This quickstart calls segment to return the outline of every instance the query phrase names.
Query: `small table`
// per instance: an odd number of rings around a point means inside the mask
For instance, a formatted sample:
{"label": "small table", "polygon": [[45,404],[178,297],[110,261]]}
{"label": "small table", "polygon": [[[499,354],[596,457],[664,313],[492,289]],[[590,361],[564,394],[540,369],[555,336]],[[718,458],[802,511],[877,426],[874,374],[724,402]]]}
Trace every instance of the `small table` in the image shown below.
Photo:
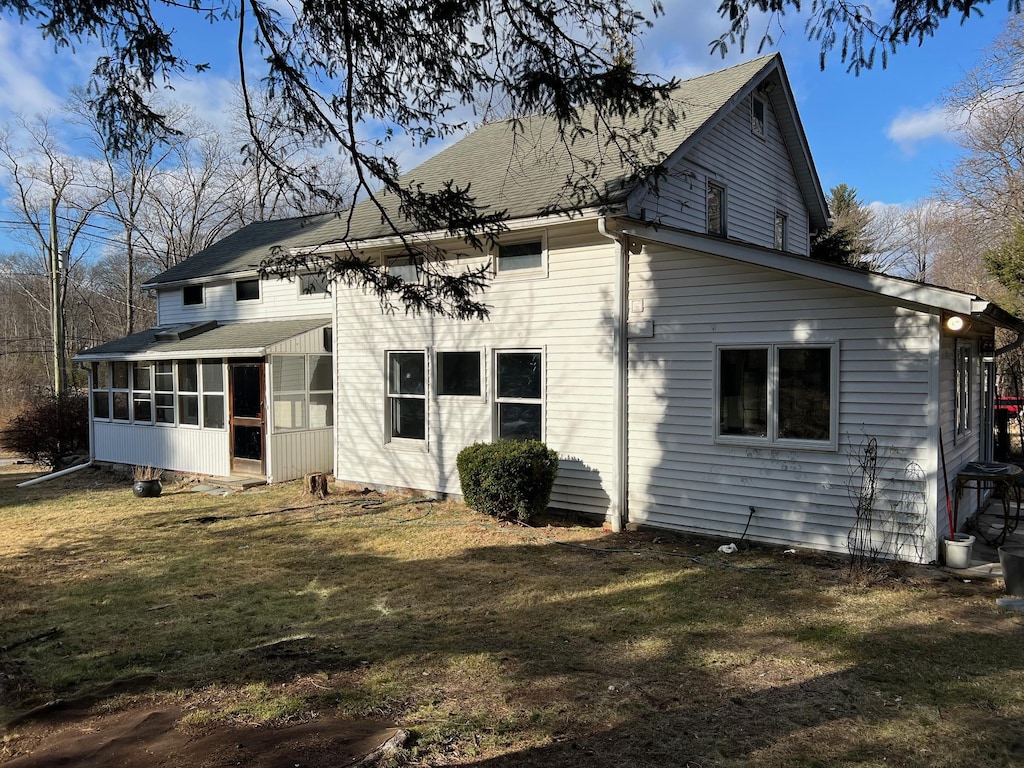
{"label": "small table", "polygon": [[[954,529],[959,518],[959,505],[964,490],[973,486],[977,491],[979,498],[982,490],[987,486],[992,486],[993,493],[1000,492],[1003,504],[1003,525],[1001,530],[990,540],[977,525],[981,510],[980,505],[965,526],[976,531],[985,542],[992,546],[1000,546],[1016,528],[1019,522],[1021,507],[1021,491],[1018,481],[1024,473],[1024,469],[1013,464],[997,462],[972,462],[965,465],[957,475],[955,481],[954,508]],[[1011,517],[1010,510],[1010,497],[1012,493],[1016,505],[1015,512]]]}

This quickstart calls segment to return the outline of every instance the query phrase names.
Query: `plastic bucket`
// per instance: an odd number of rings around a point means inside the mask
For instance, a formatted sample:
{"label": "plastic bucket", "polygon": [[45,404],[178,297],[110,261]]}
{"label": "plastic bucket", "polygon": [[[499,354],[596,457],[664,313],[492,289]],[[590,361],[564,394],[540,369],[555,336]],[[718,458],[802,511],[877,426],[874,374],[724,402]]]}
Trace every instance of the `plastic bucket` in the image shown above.
{"label": "plastic bucket", "polygon": [[970,567],[973,544],[976,537],[966,534],[955,534],[954,538],[943,538],[944,556],[944,563],[946,567],[957,569],[965,569]]}

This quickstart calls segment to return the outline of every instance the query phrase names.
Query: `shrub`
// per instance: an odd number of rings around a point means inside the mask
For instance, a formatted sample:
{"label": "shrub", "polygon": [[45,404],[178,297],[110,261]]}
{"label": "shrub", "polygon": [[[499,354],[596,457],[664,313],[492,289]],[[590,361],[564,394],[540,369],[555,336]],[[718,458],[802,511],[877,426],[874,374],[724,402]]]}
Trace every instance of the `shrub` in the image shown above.
{"label": "shrub", "polygon": [[13,419],[0,434],[0,445],[37,463],[45,464],[55,469],[59,469],[63,457],[82,451],[88,451],[89,442],[88,417],[88,398],[83,392],[71,391],[58,396],[51,393],[41,396]]}
{"label": "shrub", "polygon": [[489,444],[478,443],[464,448],[456,458],[463,498],[466,504],[477,511],[505,520],[512,519],[525,523],[547,508],[558,468],[558,454],[539,441],[519,441],[502,440]]}

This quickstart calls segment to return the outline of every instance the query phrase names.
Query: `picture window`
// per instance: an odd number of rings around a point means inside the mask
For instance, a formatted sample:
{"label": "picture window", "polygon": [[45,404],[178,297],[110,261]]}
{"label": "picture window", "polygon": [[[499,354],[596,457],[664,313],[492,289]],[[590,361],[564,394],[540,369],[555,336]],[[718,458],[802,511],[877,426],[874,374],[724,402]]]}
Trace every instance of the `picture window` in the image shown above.
{"label": "picture window", "polygon": [[437,395],[442,396],[480,396],[482,391],[481,370],[481,356],[479,352],[472,351],[468,352],[437,352]]}
{"label": "picture window", "polygon": [[235,284],[236,301],[254,301],[260,299],[260,281],[257,279],[249,279],[245,280],[238,280]]}
{"label": "picture window", "polygon": [[182,295],[183,305],[188,306],[200,305],[204,304],[204,289],[202,285],[191,285],[182,287]]}

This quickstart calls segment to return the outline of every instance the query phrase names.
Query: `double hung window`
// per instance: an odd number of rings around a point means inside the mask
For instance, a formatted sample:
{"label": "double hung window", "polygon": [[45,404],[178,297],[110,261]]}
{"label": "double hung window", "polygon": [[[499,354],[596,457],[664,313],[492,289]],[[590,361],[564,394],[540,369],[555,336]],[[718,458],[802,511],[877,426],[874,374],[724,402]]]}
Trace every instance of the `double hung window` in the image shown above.
{"label": "double hung window", "polygon": [[836,416],[838,349],[836,345],[779,345],[718,347],[717,365],[716,434],[722,440],[823,445],[834,449],[836,445]]}
{"label": "double hung window", "polygon": [[529,440],[543,440],[543,376],[542,355],[541,351],[497,351],[495,357],[496,377],[496,395],[495,400],[497,429],[498,439]]}
{"label": "double hung window", "polygon": [[388,432],[390,439],[426,440],[426,353],[422,352],[387,352],[388,383],[387,390],[387,410]]}

